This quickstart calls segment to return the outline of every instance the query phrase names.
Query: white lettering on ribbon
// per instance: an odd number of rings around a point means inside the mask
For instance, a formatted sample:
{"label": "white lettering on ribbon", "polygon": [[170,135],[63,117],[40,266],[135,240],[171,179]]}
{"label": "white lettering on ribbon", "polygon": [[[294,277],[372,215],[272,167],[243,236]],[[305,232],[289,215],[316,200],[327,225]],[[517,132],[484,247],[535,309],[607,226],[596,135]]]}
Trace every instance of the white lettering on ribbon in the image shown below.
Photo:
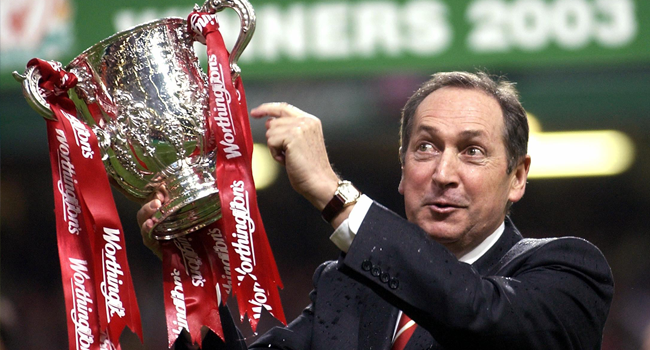
{"label": "white lettering on ribbon", "polygon": [[271,306],[267,304],[267,293],[261,286],[256,280],[253,287],[254,295],[254,299],[247,301],[252,304],[255,305],[252,309],[254,318],[258,320],[261,316],[262,308],[263,307],[269,311],[273,310]]}
{"label": "white lettering on ribbon", "polygon": [[176,320],[171,322],[175,325],[179,327],[171,330],[174,334],[179,335],[185,327],[189,332],[189,326],[187,322],[187,311],[186,307],[185,300],[181,278],[180,273],[177,269],[174,269],[171,274],[173,278],[175,287],[170,292],[172,300],[176,310]]}
{"label": "white lettering on ribbon", "polygon": [[118,251],[122,249],[120,245],[120,230],[108,228],[105,227],[103,237],[105,244],[102,254],[103,280],[100,285],[101,291],[105,298],[106,306],[106,312],[109,324],[112,317],[117,314],[121,318],[125,316],[125,309],[120,297],[120,285],[124,284],[120,278],[124,273],[121,266],[117,261],[116,255]]}
{"label": "white lettering on ribbon", "polygon": [[240,257],[240,265],[234,269],[238,273],[237,278],[241,283],[246,275],[250,276],[254,282],[253,290],[255,294],[253,299],[247,301],[255,306],[252,309],[254,318],[258,320],[261,316],[262,306],[271,312],[272,306],[267,304],[267,293],[261,286],[252,272],[256,263],[254,254],[253,235],[255,231],[255,222],[250,218],[249,195],[244,186],[244,182],[236,179],[230,187],[233,191],[233,198],[230,204],[230,209],[235,220],[236,224],[236,232],[231,234],[236,241],[232,243],[235,251]]}
{"label": "white lettering on ribbon", "polygon": [[227,280],[227,284],[223,286],[228,294],[230,293],[232,288],[231,271],[229,257],[227,249],[227,245],[223,236],[219,229],[215,228],[216,229],[210,229],[207,233],[214,241],[213,251],[218,257],[221,261],[224,268],[225,275],[220,276]]}
{"label": "white lettering on ribbon", "polygon": [[201,14],[196,12],[190,15],[190,25],[192,30],[195,34],[195,39],[204,44],[207,42],[203,33],[204,28],[209,24],[215,24],[216,16],[213,14]]}
{"label": "white lettering on ribbon", "polygon": [[179,237],[174,240],[174,243],[182,253],[183,261],[187,272],[190,276],[192,280],[192,284],[196,287],[203,287],[206,281],[203,277],[200,269],[202,262],[200,258],[194,250],[188,241],[187,237],[183,236],[184,237]]}
{"label": "white lettering on ribbon", "polygon": [[63,130],[56,129],[57,139],[59,146],[57,151],[58,155],[59,180],[57,184],[58,189],[62,196],[63,208],[63,219],[68,225],[68,233],[79,235],[81,229],[78,218],[81,212],[81,208],[75,187],[76,180],[74,178],[76,173],[74,166],[70,160],[70,148],[68,144]]}
{"label": "white lettering on ribbon", "polygon": [[213,114],[216,124],[220,127],[223,134],[223,138],[219,143],[224,146],[223,150],[225,151],[227,159],[235,158],[241,156],[238,145],[234,143],[236,133],[233,127],[232,113],[230,108],[231,96],[225,86],[223,79],[223,67],[218,61],[217,56],[213,54],[208,58],[209,70],[209,77],[210,83],[215,99],[216,105],[214,109],[216,116]]}
{"label": "white lettering on ribbon", "polygon": [[74,273],[71,279],[72,298],[72,310],[70,311],[71,319],[75,326],[76,349],[90,349],[91,345],[96,341],[90,325],[90,321],[92,310],[91,305],[93,302],[90,294],[86,289],[85,282],[91,278],[88,274],[87,261],[73,258],[69,258],[70,266]]}
{"label": "white lettering on ribbon", "polygon": [[69,120],[71,125],[72,125],[76,143],[80,148],[82,152],[82,156],[87,159],[92,159],[94,154],[90,145],[89,140],[91,134],[84,124],[75,117],[63,110],[61,110],[62,114]]}
{"label": "white lettering on ribbon", "polygon": [[233,198],[230,204],[230,209],[235,220],[236,224],[236,232],[231,234],[236,241],[232,244],[236,253],[240,256],[240,266],[234,269],[241,275],[237,278],[242,282],[244,275],[252,273],[255,262],[255,257],[252,253],[254,250],[252,236],[255,231],[255,224],[250,216],[248,193],[244,188],[244,182],[236,179],[230,187],[233,192]]}

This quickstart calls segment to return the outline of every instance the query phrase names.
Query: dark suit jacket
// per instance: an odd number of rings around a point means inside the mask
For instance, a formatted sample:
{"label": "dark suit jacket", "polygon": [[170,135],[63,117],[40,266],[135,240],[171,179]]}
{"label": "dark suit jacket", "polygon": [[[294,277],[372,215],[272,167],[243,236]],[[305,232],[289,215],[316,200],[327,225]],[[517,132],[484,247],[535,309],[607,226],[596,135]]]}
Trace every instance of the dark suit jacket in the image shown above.
{"label": "dark suit jacket", "polygon": [[343,254],[337,262],[327,262],[317,269],[314,276],[314,289],[311,295],[312,304],[296,319],[286,327],[272,329],[252,345],[252,349],[390,349],[398,309],[402,310],[419,324],[406,349],[599,349],[601,344],[602,332],[613,293],[613,281],[610,268],[600,251],[588,241],[574,237],[540,240],[528,240],[518,244],[523,238],[508,218],[503,236],[488,252],[472,265],[460,262],[444,247],[431,239],[418,227],[375,203],[371,207],[347,254]]}

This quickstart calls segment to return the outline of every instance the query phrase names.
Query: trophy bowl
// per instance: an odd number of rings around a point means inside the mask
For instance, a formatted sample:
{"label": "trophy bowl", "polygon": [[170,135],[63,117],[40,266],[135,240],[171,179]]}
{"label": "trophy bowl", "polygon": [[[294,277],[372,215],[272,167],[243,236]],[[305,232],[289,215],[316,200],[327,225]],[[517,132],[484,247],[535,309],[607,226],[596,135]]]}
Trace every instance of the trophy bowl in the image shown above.
{"label": "trophy bowl", "polygon": [[[158,240],[169,240],[195,231],[221,218],[219,195],[215,180],[215,150],[208,150],[206,146],[207,121],[209,116],[208,105],[207,77],[201,68],[193,47],[194,41],[185,20],[180,18],[162,18],[115,34],[90,47],[70,62],[64,69],[77,76],[78,84],[67,92],[76,105],[78,119],[92,128],[97,138],[106,172],[117,186],[134,200],[142,202],[163,185],[170,197],[154,215],[157,223],[151,233]],[[241,0],[218,3],[213,0],[205,3],[215,12],[227,6],[235,9],[242,20],[242,30],[231,56],[230,68],[238,74],[237,59],[250,39],[254,28],[254,14],[246,2]],[[46,118],[54,118],[49,105],[39,91],[40,73],[31,66],[23,76],[15,73],[16,78],[22,81],[24,94],[32,107]]]}

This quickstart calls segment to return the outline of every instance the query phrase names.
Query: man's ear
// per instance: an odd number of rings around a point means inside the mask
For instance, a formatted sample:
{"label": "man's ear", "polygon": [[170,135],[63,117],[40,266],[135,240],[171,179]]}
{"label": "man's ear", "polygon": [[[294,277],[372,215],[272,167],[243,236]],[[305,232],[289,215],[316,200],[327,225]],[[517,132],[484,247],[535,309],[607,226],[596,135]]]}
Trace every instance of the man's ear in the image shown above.
{"label": "man's ear", "polygon": [[528,174],[530,167],[531,161],[531,157],[527,154],[513,170],[513,176],[511,180],[511,184],[509,196],[508,198],[510,202],[514,203],[518,201],[523,197],[525,190],[527,179]]}

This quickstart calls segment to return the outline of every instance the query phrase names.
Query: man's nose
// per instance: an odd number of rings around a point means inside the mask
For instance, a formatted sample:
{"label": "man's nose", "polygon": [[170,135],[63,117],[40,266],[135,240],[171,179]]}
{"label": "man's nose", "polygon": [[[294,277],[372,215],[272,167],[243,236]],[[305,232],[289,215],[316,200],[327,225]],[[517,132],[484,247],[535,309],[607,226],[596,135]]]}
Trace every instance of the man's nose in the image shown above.
{"label": "man's nose", "polygon": [[453,187],[457,186],[459,182],[459,161],[457,154],[450,150],[445,150],[440,156],[438,161],[435,166],[432,176],[432,181],[438,186],[442,188]]}

